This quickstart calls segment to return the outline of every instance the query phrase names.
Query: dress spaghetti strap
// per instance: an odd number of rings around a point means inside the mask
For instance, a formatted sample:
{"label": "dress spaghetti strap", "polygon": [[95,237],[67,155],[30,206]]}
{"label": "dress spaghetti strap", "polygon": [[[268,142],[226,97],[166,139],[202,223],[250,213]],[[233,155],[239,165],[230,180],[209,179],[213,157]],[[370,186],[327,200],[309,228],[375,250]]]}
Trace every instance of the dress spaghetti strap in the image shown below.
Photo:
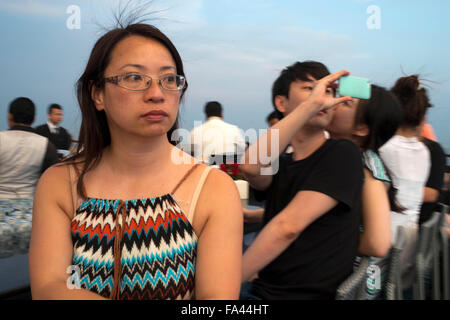
{"label": "dress spaghetti strap", "polygon": [[197,202],[198,199],[203,186],[209,172],[210,172],[211,168],[210,166],[206,167],[201,176],[193,195],[190,207],[187,213],[187,217],[189,221],[193,221],[194,217],[195,210]]}
{"label": "dress spaghetti strap", "polygon": [[[188,212],[187,211],[186,216],[190,222],[193,222],[195,208],[201,191],[205,181],[208,174],[211,169],[211,167],[207,166],[202,173],[202,174],[194,192]],[[171,193],[173,195],[179,187],[194,170],[198,167],[199,163],[196,163],[184,176],[179,182],[176,186]]]}
{"label": "dress spaghetti strap", "polygon": [[77,196],[77,191],[75,187],[74,189],[74,183],[76,179],[75,178],[75,174],[73,165],[69,164],[68,166],[69,172],[69,179],[71,194],[72,201],[73,207],[73,214],[75,214],[77,209],[77,201],[78,197]]}
{"label": "dress spaghetti strap", "polygon": [[198,168],[199,163],[196,163],[183,177],[178,183],[172,191],[171,193],[172,195],[176,192],[179,187],[186,179],[195,169],[197,166]]}

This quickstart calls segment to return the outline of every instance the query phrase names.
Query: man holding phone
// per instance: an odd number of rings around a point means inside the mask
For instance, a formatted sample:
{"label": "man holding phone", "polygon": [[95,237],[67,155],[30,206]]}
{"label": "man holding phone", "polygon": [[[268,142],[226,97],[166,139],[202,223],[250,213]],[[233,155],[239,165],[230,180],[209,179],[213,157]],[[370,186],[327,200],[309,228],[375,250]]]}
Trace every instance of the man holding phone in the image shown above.
{"label": "man holding phone", "polygon": [[[361,156],[357,146],[347,140],[325,139],[324,131],[333,116],[332,107],[351,98],[347,97],[334,98],[335,81],[349,73],[345,71],[331,74],[322,63],[310,61],[296,63],[283,70],[273,86],[272,101],[275,108],[285,116],[247,149],[244,164],[240,167],[253,188],[267,191],[268,196],[264,218],[264,227],[243,256],[243,282],[256,278],[251,284],[245,283],[242,299],[250,297],[272,300],[279,299],[334,299],[338,286],[352,273],[354,260],[357,254],[360,219],[359,215],[363,170]],[[265,153],[271,156],[273,168],[278,161],[278,170],[272,175],[265,175],[259,157],[256,164],[248,164],[260,148],[269,150],[276,130],[278,130],[278,154]],[[294,149],[292,154],[279,154],[290,143]]]}

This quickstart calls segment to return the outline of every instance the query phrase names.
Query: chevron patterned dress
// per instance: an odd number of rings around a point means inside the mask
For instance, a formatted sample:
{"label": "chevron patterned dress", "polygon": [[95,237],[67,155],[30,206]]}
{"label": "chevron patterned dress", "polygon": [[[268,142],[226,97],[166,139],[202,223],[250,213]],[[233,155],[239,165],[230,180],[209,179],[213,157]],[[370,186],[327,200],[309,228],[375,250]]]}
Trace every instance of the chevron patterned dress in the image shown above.
{"label": "chevron patterned dress", "polygon": [[72,221],[73,265],[79,268],[79,283],[81,288],[89,290],[106,298],[117,299],[189,299],[193,297],[197,246],[197,237],[191,225],[179,206],[170,194],[159,197],[127,201],[87,198],[77,210]]}

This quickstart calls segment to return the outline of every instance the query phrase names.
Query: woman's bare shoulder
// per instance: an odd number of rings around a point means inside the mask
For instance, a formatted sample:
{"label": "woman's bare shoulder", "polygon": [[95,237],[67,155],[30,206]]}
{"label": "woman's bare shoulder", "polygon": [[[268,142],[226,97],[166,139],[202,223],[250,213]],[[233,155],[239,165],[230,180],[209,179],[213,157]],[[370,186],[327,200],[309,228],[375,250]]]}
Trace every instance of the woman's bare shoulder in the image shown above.
{"label": "woman's bare shoulder", "polygon": [[203,190],[204,198],[209,199],[213,201],[218,201],[218,198],[222,198],[224,202],[228,201],[239,200],[239,194],[236,185],[231,177],[226,173],[220,170],[215,168],[211,168],[206,180]]}
{"label": "woman's bare shoulder", "polygon": [[64,161],[66,162],[61,162],[54,165],[48,168],[42,175],[40,180],[50,181],[55,182],[62,181],[67,182],[70,176],[70,171],[74,172],[73,173],[73,178],[77,177],[81,171],[82,167],[81,162],[77,161]]}
{"label": "woman's bare shoulder", "polygon": [[49,183],[53,184],[54,183],[60,183],[64,180],[68,181],[69,177],[69,164],[65,163],[59,163],[52,166],[45,170],[45,171],[41,176],[39,182],[40,184],[44,184],[46,185]]}
{"label": "woman's bare shoulder", "polygon": [[[213,180],[219,184],[230,184],[234,183],[233,180],[228,174],[221,170],[213,167],[210,167],[210,171],[208,177],[208,179]],[[202,164],[202,166],[207,167],[209,167],[205,164]]]}
{"label": "woman's bare shoulder", "polygon": [[52,166],[45,171],[40,178],[36,188],[35,197],[35,203],[46,206],[53,204],[61,208],[69,218],[72,216],[73,209],[72,200],[72,188],[76,188],[76,185],[70,176],[69,169],[71,164],[67,163],[59,163]]}

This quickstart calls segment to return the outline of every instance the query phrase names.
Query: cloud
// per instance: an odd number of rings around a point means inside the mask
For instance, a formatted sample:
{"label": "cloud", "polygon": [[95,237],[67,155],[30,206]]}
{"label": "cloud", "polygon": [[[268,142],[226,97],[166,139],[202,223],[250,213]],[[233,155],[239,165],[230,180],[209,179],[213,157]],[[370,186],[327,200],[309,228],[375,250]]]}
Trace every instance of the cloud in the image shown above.
{"label": "cloud", "polygon": [[266,28],[259,26],[254,28],[246,28],[244,32],[238,28],[229,27],[225,30],[218,28],[213,30],[200,28],[192,31],[188,42],[182,36],[176,39],[186,63],[207,70],[220,70],[225,74],[242,75],[244,69],[257,74],[264,74],[277,72],[285,66],[292,63],[296,60],[316,60],[323,61],[328,64],[351,60],[365,60],[370,59],[371,55],[359,50],[350,36],[326,31],[318,31],[300,27],[280,27],[275,33],[270,27]]}
{"label": "cloud", "polygon": [[64,6],[45,3],[41,1],[23,0],[6,0],[1,2],[0,3],[0,10],[6,11],[12,13],[18,14],[35,16],[52,17],[59,17],[65,14],[65,8]]}
{"label": "cloud", "polygon": [[209,24],[207,29],[200,24],[190,25],[189,32],[182,31],[174,33],[172,38],[182,56],[189,85],[189,89],[185,99],[186,109],[183,113],[186,127],[192,126],[193,119],[198,120],[202,117],[201,109],[205,101],[212,100],[218,100],[226,106],[228,119],[235,119],[236,123],[244,128],[253,126],[264,125],[263,121],[257,122],[264,117],[242,117],[242,114],[263,114],[270,111],[271,107],[270,93],[272,84],[283,68],[297,61],[312,60],[322,61],[334,72],[339,65],[347,65],[349,61],[367,61],[372,56],[359,48],[350,35],[330,31],[314,30],[301,26],[289,26],[274,28],[270,25],[240,26],[222,26]]}

